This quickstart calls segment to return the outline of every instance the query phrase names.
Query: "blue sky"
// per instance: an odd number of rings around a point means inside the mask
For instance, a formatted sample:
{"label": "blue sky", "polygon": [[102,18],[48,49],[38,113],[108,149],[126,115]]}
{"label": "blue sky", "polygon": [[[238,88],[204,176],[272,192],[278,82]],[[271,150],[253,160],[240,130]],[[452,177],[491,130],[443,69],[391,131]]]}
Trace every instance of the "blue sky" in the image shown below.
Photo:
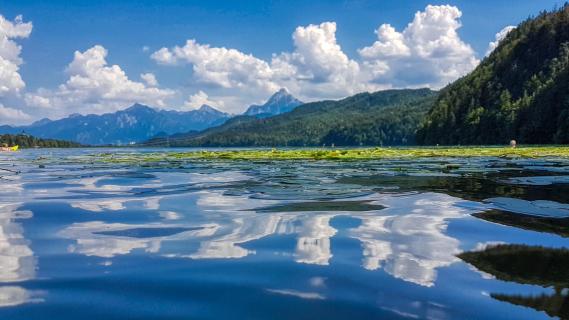
{"label": "blue sky", "polygon": [[[15,85],[0,96],[0,123],[26,123],[43,116],[60,117],[70,113],[103,113],[123,108],[135,100],[161,107],[187,110],[206,102],[226,111],[236,113],[246,108],[248,104],[261,102],[276,88],[283,86],[303,100],[338,98],[362,91],[388,88],[428,86],[438,88],[471,70],[486,53],[490,42],[495,41],[495,35],[505,27],[517,24],[529,16],[563,3],[563,1],[485,1],[141,1],[56,1],[0,0],[0,15],[15,26],[15,17],[23,14],[23,23],[33,24],[28,35],[12,36],[1,35],[22,48],[17,59],[12,61],[24,85]],[[384,23],[393,28],[383,27],[383,38],[374,33]],[[172,56],[165,57],[155,53],[162,48]],[[419,31],[424,25],[431,29],[430,34]],[[416,29],[405,31],[414,20]],[[195,39],[195,43],[187,47],[186,40]],[[417,12],[425,14],[418,21],[415,16]],[[235,49],[228,53],[220,49]],[[120,71],[110,69],[115,64]],[[93,62],[100,69],[92,69]],[[439,32],[439,38],[430,35]],[[446,37],[448,32],[457,34]]]}

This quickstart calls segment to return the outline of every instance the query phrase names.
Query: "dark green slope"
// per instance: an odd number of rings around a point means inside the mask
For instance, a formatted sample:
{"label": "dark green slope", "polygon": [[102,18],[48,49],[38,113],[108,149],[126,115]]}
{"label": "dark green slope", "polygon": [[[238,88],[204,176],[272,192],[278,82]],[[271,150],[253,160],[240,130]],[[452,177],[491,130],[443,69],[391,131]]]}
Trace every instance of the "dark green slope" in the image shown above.
{"label": "dark green slope", "polygon": [[563,7],[553,12],[544,12],[535,18],[524,21],[505,38],[491,55],[485,59],[474,71],[443,89],[417,135],[418,142],[424,144],[503,144],[514,138],[522,143],[569,143],[569,4]]}
{"label": "dark green slope", "polygon": [[186,136],[180,135],[168,139],[160,138],[147,142],[146,145],[193,146],[316,146],[323,145],[400,145],[413,144],[416,128],[431,106],[437,93],[427,89],[407,90],[389,90],[372,93],[363,93],[337,101],[323,101],[304,104],[290,112],[269,118],[259,119],[247,116],[239,116],[227,121],[224,125],[206,130],[198,134],[192,133]]}

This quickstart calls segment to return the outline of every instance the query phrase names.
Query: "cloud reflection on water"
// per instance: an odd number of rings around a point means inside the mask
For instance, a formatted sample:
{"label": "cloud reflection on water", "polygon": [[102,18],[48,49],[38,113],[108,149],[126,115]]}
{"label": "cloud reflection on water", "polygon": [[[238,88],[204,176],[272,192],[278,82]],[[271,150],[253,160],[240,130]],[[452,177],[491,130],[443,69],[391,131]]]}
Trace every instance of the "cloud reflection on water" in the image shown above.
{"label": "cloud reflection on water", "polygon": [[0,307],[14,306],[33,301],[33,292],[14,284],[33,279],[36,277],[36,259],[30,245],[30,241],[25,238],[23,226],[16,220],[23,219],[28,219],[32,217],[32,212],[17,209],[22,205],[13,201],[21,201],[23,189],[19,181],[20,176],[13,176],[2,181],[2,196],[0,199]]}
{"label": "cloud reflection on water", "polygon": [[[346,229],[349,236],[360,241],[362,248],[362,267],[371,270],[383,269],[389,274],[397,278],[423,286],[432,286],[436,278],[436,269],[450,265],[458,259],[454,256],[460,252],[458,240],[447,235],[446,230],[450,219],[460,218],[477,211],[475,203],[447,195],[434,193],[417,193],[370,196],[360,199],[387,207],[381,210],[359,211],[332,211],[258,212],[254,209],[283,203],[269,200],[250,198],[246,196],[226,196],[222,190],[198,192],[196,203],[203,220],[210,223],[209,227],[200,231],[185,232],[171,236],[140,239],[97,233],[103,230],[121,230],[144,227],[165,227],[154,224],[108,224],[99,221],[75,224],[62,231],[59,235],[76,241],[69,251],[86,255],[108,258],[129,253],[138,248],[149,253],[159,253],[167,257],[206,259],[242,258],[256,253],[254,249],[244,248],[242,244],[274,235],[296,234],[294,258],[297,263],[328,265],[332,257],[331,239],[338,231],[330,225],[334,217],[345,216],[361,220],[360,226]],[[195,251],[162,252],[159,247],[163,241],[190,241],[200,243]]]}
{"label": "cloud reflection on water", "polygon": [[[157,212],[156,218],[165,222],[139,223],[135,224],[98,221],[75,223],[62,230],[58,235],[75,241],[68,251],[89,256],[108,258],[131,253],[135,250],[171,257],[198,259],[214,259],[243,258],[257,252],[244,244],[275,235],[295,235],[294,260],[300,264],[329,265],[333,256],[331,240],[339,231],[331,225],[332,220],[340,215],[360,220],[360,226],[346,228],[346,235],[361,242],[362,268],[369,270],[382,269],[393,277],[424,286],[434,286],[438,268],[445,267],[457,261],[456,254],[460,253],[460,242],[446,233],[450,220],[488,209],[484,205],[444,194],[431,192],[378,194],[357,197],[345,202],[354,207],[331,206],[329,202],[321,204],[329,210],[316,209],[319,202],[302,202],[287,200],[323,192],[334,194],[338,201],[362,192],[351,185],[345,189],[321,171],[313,177],[294,176],[294,167],[280,170],[266,172],[278,175],[281,180],[271,181],[269,176],[260,178],[238,171],[200,173],[178,172],[152,172],[146,175],[114,172],[112,177],[100,175],[70,179],[73,183],[63,191],[66,195],[88,195],[68,200],[72,207],[92,212],[120,211],[127,209],[129,203],[141,203],[144,209]],[[172,235],[137,238],[100,233],[105,230],[119,231],[140,228],[164,228],[189,225],[184,212],[170,210],[162,204],[171,197],[189,192],[195,196],[196,220],[190,226],[207,226],[203,229],[183,232]],[[170,241],[183,241],[197,244],[186,248],[176,246],[175,250],[162,250],[162,243]],[[223,185],[251,180],[263,181],[262,187],[250,187]],[[311,180],[309,185],[299,184],[298,180]],[[295,203],[294,209],[287,210],[287,204]],[[366,201],[365,205],[352,204],[359,201]]]}
{"label": "cloud reflection on water", "polygon": [[131,253],[134,249],[142,249],[146,252],[151,253],[155,253],[159,252],[163,241],[167,241],[184,240],[195,237],[197,238],[211,235],[215,232],[216,226],[212,224],[204,226],[197,230],[190,230],[166,236],[152,236],[141,238],[128,236],[101,234],[105,232],[127,231],[132,229],[139,228],[155,229],[157,230],[178,227],[180,225],[152,224],[143,224],[139,225],[115,223],[105,223],[101,221],[93,221],[84,223],[76,223],[61,231],[59,235],[64,238],[74,239],[77,242],[73,245],[69,246],[68,251],[72,253],[80,253],[87,256],[94,256],[106,258],[111,258],[118,255],[123,255]]}
{"label": "cloud reflection on water", "polygon": [[473,212],[460,204],[469,202],[442,194],[428,193],[399,196],[382,197],[382,201],[388,208],[382,211],[380,216],[357,216],[363,223],[357,228],[350,230],[351,237],[361,241],[364,251],[363,267],[369,270],[375,270],[383,267],[385,271],[395,277],[424,286],[432,286],[436,278],[436,269],[447,266],[457,261],[456,254],[460,253],[458,240],[445,234],[450,219],[461,218]]}

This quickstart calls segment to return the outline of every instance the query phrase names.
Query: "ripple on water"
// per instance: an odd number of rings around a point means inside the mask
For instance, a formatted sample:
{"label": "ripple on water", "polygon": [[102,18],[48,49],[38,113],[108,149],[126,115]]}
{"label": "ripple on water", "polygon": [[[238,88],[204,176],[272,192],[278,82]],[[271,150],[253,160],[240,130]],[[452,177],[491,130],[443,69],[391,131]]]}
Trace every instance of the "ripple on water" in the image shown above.
{"label": "ripple on water", "polygon": [[492,198],[485,200],[495,208],[507,211],[529,215],[540,216],[544,217],[565,218],[569,218],[569,204],[564,204],[552,201],[542,200],[529,201],[520,199],[497,197],[499,198]]}
{"label": "ripple on water", "polygon": [[531,177],[516,177],[505,180],[508,183],[514,184],[531,185],[539,185],[544,186],[542,185],[563,184],[569,184],[569,176],[535,176]]}
{"label": "ripple on water", "polygon": [[381,210],[385,208],[385,206],[374,204],[370,201],[316,201],[312,202],[297,202],[254,209],[258,212],[296,212],[319,211],[364,211]]}
{"label": "ripple on water", "polygon": [[96,232],[93,234],[100,235],[115,236],[120,237],[143,238],[165,237],[175,235],[186,231],[199,230],[204,229],[204,227],[156,227],[152,228],[148,227],[142,227],[138,228],[132,228],[128,229],[116,230],[102,231]]}

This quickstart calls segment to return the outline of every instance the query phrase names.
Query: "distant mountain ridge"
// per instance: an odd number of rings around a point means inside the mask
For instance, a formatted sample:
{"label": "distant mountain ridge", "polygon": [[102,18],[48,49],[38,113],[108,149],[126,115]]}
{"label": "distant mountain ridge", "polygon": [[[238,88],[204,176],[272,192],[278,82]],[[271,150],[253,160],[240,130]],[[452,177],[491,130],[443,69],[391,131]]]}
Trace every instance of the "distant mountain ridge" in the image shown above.
{"label": "distant mountain ridge", "polygon": [[261,105],[251,105],[244,113],[244,115],[253,116],[260,118],[268,117],[292,111],[295,108],[304,103],[291,95],[284,87],[270,97],[265,104]]}
{"label": "distant mountain ridge", "polygon": [[194,130],[201,130],[224,123],[231,116],[207,105],[203,105],[199,109],[185,112],[168,110],[157,110],[141,104],[135,104],[128,108],[112,113],[97,115],[85,115],[73,114],[65,118],[57,120],[42,119],[30,125],[17,127],[5,126],[0,126],[0,133],[19,133],[24,132],[39,138],[45,138],[67,140],[90,145],[105,145],[109,144],[124,145],[149,139],[161,133],[166,135],[182,132],[186,132]]}
{"label": "distant mountain ridge", "polygon": [[[198,132],[208,128],[220,125],[233,116],[204,104],[199,109],[189,111],[157,110],[141,104],[135,104],[125,109],[112,113],[99,115],[89,114],[91,115],[72,114],[63,119],[53,120],[45,118],[25,126],[14,126],[4,125],[0,126],[0,133],[11,134],[27,133],[40,138],[59,139],[73,141],[87,145],[125,145],[148,140],[157,137],[163,137],[181,133]],[[244,113],[259,119],[289,112],[303,103],[283,88],[274,94],[262,105],[251,105]]]}

